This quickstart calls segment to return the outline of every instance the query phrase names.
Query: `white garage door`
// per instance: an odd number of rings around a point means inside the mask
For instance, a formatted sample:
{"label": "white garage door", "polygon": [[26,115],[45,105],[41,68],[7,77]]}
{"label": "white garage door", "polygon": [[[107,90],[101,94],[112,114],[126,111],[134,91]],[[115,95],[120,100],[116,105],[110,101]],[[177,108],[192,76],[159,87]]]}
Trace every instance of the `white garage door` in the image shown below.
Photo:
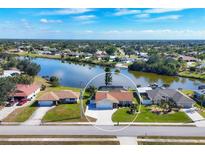
{"label": "white garage door", "polygon": [[113,109],[113,103],[109,102],[103,102],[101,103],[97,103],[96,106],[97,109]]}
{"label": "white garage door", "polygon": [[53,105],[54,104],[53,101],[39,101],[38,104],[40,107],[49,107]]}

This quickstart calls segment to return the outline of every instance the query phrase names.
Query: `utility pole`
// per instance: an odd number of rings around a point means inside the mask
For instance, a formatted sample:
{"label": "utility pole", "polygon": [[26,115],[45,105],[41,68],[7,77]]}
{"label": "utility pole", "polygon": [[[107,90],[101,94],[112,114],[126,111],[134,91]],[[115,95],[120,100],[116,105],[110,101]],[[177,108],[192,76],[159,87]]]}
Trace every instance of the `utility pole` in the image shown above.
{"label": "utility pole", "polygon": [[82,118],[84,114],[83,107],[83,99],[82,101],[83,97],[83,90],[81,88],[80,93],[80,114],[81,118]]}
{"label": "utility pole", "polygon": [[80,115],[82,119],[84,115],[83,99],[83,94],[82,81],[80,84],[81,89],[80,92]]}

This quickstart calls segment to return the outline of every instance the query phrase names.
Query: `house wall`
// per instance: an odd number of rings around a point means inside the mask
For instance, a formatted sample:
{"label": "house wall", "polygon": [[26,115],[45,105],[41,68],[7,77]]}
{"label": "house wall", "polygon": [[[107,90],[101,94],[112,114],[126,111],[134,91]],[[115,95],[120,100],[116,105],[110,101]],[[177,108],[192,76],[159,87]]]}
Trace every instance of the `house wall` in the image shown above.
{"label": "house wall", "polygon": [[78,99],[76,98],[65,98],[67,99],[62,99],[61,102],[64,103],[77,103]]}
{"label": "house wall", "polygon": [[27,95],[27,99],[32,100],[33,100],[40,91],[40,88],[37,89],[37,90],[28,96]]}

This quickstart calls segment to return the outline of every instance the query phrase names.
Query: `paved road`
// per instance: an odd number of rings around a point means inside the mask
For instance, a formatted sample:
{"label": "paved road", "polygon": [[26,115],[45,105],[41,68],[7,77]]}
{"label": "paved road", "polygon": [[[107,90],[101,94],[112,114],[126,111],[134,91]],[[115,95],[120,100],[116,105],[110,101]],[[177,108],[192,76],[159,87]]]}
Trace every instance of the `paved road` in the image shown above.
{"label": "paved road", "polygon": [[[0,126],[0,135],[106,135],[127,136],[136,136],[145,135],[166,136],[205,136],[205,129],[200,127],[177,127],[171,126],[173,127],[165,126],[131,126],[123,130],[119,131],[103,131],[96,128],[92,126],[25,126],[22,125],[18,126]],[[122,128],[122,126],[102,126],[103,128],[111,130],[114,130]]]}

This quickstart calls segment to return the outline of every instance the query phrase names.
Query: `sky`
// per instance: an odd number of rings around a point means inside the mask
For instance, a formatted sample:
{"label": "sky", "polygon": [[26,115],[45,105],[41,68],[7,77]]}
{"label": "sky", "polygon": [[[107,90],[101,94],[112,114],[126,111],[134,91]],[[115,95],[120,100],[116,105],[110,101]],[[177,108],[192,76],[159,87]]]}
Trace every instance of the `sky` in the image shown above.
{"label": "sky", "polygon": [[94,9],[86,8],[73,8],[59,9],[52,8],[48,9],[0,9],[0,38],[19,39],[101,39],[108,40],[112,39],[123,40],[131,40],[135,39],[140,40],[149,40],[156,39],[160,40],[169,39],[205,39],[205,9],[184,9],[180,8],[172,9],[174,8],[167,9],[163,8],[155,9],[150,8],[120,9],[102,9],[92,8]]}

